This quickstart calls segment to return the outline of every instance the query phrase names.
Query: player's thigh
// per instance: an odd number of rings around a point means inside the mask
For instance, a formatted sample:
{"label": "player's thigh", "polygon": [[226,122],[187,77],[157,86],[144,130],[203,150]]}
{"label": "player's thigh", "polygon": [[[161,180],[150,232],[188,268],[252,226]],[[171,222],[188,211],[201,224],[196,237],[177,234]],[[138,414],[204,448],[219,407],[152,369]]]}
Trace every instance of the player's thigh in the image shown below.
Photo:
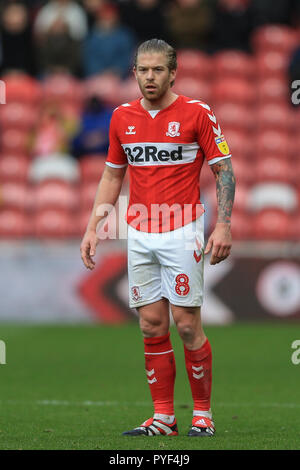
{"label": "player's thigh", "polygon": [[156,262],[150,249],[142,238],[142,234],[138,235],[136,240],[131,234],[132,230],[128,230],[128,272],[129,294],[129,304],[131,308],[136,308],[159,301],[162,297],[161,292],[161,272],[160,265]]}
{"label": "player's thigh", "polygon": [[142,332],[145,337],[162,336],[168,333],[169,329],[170,321],[169,307],[169,303],[167,299],[164,298],[160,300],[153,303],[138,307],[139,320],[140,326]]}
{"label": "player's thigh", "polygon": [[162,295],[169,299],[171,304],[186,307],[200,307],[203,302],[204,251],[204,237],[203,230],[197,231],[195,227],[195,232],[192,232],[192,237],[187,239],[182,230],[183,236],[172,240],[167,244],[163,248],[159,254],[162,266],[161,270],[162,284]]}

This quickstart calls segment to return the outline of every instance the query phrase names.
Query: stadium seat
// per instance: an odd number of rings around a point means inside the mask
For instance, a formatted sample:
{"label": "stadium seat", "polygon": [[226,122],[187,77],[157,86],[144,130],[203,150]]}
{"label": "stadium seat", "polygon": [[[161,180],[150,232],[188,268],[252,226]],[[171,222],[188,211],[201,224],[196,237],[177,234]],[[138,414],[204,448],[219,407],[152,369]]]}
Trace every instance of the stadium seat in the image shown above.
{"label": "stadium seat", "polygon": [[258,102],[261,104],[265,104],[272,103],[270,104],[278,103],[286,105],[290,99],[290,90],[288,86],[286,78],[280,77],[273,77],[269,77],[261,78],[257,83],[257,92]]}
{"label": "stadium seat", "polygon": [[85,183],[86,182],[90,182],[94,181],[99,183],[101,177],[105,167],[105,161],[106,155],[93,155],[91,156],[87,156],[83,157],[80,161],[80,167],[81,181]]}
{"label": "stadium seat", "polygon": [[2,79],[5,83],[6,91],[6,103],[17,102],[23,103],[27,103],[33,105],[37,105],[41,98],[42,92],[40,83],[36,80],[27,75],[20,72],[15,73],[10,73],[3,76]]}
{"label": "stadium seat", "polygon": [[276,156],[276,152],[273,156],[268,154],[263,158],[258,158],[253,169],[254,174],[257,182],[269,181],[274,182],[282,182],[293,183],[294,179],[293,171],[290,164],[287,160]]}
{"label": "stadium seat", "polygon": [[284,104],[274,103],[269,103],[258,106],[255,117],[258,131],[270,130],[289,131],[293,130],[293,122],[294,118],[292,113],[292,109],[288,105],[288,103]]}
{"label": "stadium seat", "polygon": [[29,169],[29,180],[35,183],[40,182],[44,180],[50,179],[60,179],[64,181],[74,182],[78,181],[80,176],[79,165],[76,159],[71,156],[67,154],[62,154],[59,153],[55,154],[51,154],[46,157],[38,157],[33,160]]}
{"label": "stadium seat", "polygon": [[7,181],[18,182],[26,182],[28,177],[29,165],[30,165],[29,158],[22,154],[0,154],[0,181],[3,182]]}
{"label": "stadium seat", "polygon": [[[110,106],[115,107],[119,105],[123,102],[120,97],[120,91],[122,87],[122,83],[119,77],[114,74],[110,73],[95,75],[90,78],[86,79],[83,84],[84,90],[84,95],[86,99],[92,96],[99,97],[103,102]],[[129,98],[126,98],[126,102],[130,101]]]}
{"label": "stadium seat", "polygon": [[281,131],[281,132],[273,130],[268,130],[266,131],[258,132],[256,138],[256,154],[257,158],[262,159],[268,155],[286,158],[288,156],[289,142],[290,138],[289,133]]}
{"label": "stadium seat", "polygon": [[232,157],[232,164],[237,184],[238,185],[244,185],[246,186],[253,183],[255,178],[255,175],[253,171],[253,165],[251,160],[247,161],[245,157],[245,159],[239,159]]}
{"label": "stadium seat", "polygon": [[5,209],[0,209],[0,238],[4,239],[8,239],[15,238],[21,239],[31,234],[31,226],[30,219],[25,212],[17,209],[12,209],[9,208]]}
{"label": "stadium seat", "polygon": [[37,210],[48,208],[67,209],[65,210],[73,211],[77,209],[79,204],[79,197],[78,190],[77,186],[67,182],[53,179],[54,180],[46,180],[38,184],[34,188],[34,209]]}
{"label": "stadium seat", "polygon": [[287,76],[288,58],[284,54],[274,51],[269,52],[261,53],[256,55],[255,62],[256,60],[257,77],[258,79],[278,77],[284,80]]}
{"label": "stadium seat", "polygon": [[250,106],[254,104],[256,99],[256,92],[255,87],[246,80],[242,79],[224,78],[215,81],[212,87],[212,97],[216,103],[221,104],[225,102],[232,103],[237,103],[246,106]]}
{"label": "stadium seat", "polygon": [[193,99],[199,99],[205,102],[211,103],[211,87],[209,83],[194,77],[183,77],[181,78],[176,78],[173,90],[175,93],[183,95],[189,97]]}
{"label": "stadium seat", "polygon": [[10,208],[15,208],[25,210],[29,208],[31,203],[31,192],[30,187],[26,184],[21,184],[18,182],[5,182],[0,185],[0,201],[1,207]]}
{"label": "stadium seat", "polygon": [[0,123],[1,129],[6,129],[11,128],[25,130],[30,131],[33,127],[37,121],[38,116],[38,112],[37,107],[22,103],[12,102],[0,107]]}
{"label": "stadium seat", "polygon": [[229,78],[240,78],[244,79],[251,80],[255,77],[255,63],[252,56],[246,53],[236,50],[229,50],[216,53],[213,57],[213,64],[214,74],[218,79]]}
{"label": "stadium seat", "polygon": [[253,212],[257,212],[263,209],[280,209],[287,212],[291,212],[296,211],[299,206],[300,208],[300,198],[297,197],[297,192],[295,188],[289,184],[278,182],[263,182],[255,184],[249,189],[248,198],[248,209]]}
{"label": "stadium seat", "polygon": [[177,76],[178,78],[189,77],[196,78],[204,81],[211,78],[212,73],[213,69],[213,62],[210,57],[201,51],[185,49],[180,49],[177,53],[177,57],[178,69]]}
{"label": "stadium seat", "polygon": [[240,241],[251,240],[253,237],[253,228],[252,215],[238,210],[234,209],[232,214],[231,225],[231,229],[232,237],[234,241],[238,240]]}
{"label": "stadium seat", "polygon": [[226,129],[230,129],[239,131],[248,132],[252,130],[254,126],[254,117],[253,113],[249,113],[248,107],[238,103],[220,103],[214,107],[214,113],[221,124],[223,130],[226,132]]}
{"label": "stadium seat", "polygon": [[298,42],[297,33],[294,29],[284,25],[274,24],[269,24],[257,28],[252,34],[251,40],[252,48],[255,53],[264,52],[277,51],[288,55],[296,46]]}
{"label": "stadium seat", "polygon": [[13,128],[3,129],[0,135],[0,141],[1,153],[18,153],[27,154],[29,147],[29,135],[27,131]]}
{"label": "stadium seat", "polygon": [[117,103],[117,107],[121,104],[130,102],[135,100],[142,96],[136,79],[133,77],[131,77],[123,81],[118,94],[119,98],[119,103]]}
{"label": "stadium seat", "polygon": [[99,181],[93,180],[89,181],[87,181],[81,184],[80,191],[80,207],[84,210],[90,210],[92,209],[96,194],[99,183]]}
{"label": "stadium seat", "polygon": [[44,210],[37,211],[33,217],[32,223],[33,225],[33,233],[35,237],[40,238],[46,238],[63,239],[76,236],[78,235],[78,221],[72,212],[68,211],[51,209],[42,209]]}
{"label": "stadium seat", "polygon": [[60,73],[56,73],[58,74],[53,74],[46,77],[42,84],[43,98],[43,102],[72,103],[79,105],[82,101],[83,97],[83,89],[81,81],[78,80],[68,74]]}
{"label": "stadium seat", "polygon": [[253,155],[253,138],[251,134],[235,129],[230,128],[223,126],[223,130],[231,153],[234,160],[239,159],[247,159]]}
{"label": "stadium seat", "polygon": [[288,240],[290,233],[290,225],[292,224],[292,220],[287,213],[279,209],[264,209],[258,213],[253,216],[253,235],[255,239],[260,240]]}

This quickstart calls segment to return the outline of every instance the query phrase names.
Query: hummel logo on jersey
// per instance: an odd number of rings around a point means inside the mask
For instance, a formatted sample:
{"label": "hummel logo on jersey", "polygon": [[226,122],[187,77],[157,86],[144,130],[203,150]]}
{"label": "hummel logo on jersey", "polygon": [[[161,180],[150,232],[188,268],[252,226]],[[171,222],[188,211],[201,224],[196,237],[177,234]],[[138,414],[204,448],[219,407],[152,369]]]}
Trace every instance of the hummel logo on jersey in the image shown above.
{"label": "hummel logo on jersey", "polygon": [[136,134],[136,131],[134,131],[135,127],[136,126],[128,126],[128,130],[124,133],[127,135],[132,135]]}
{"label": "hummel logo on jersey", "polygon": [[178,122],[169,122],[168,127],[168,131],[166,132],[166,136],[174,137],[179,136],[180,136],[180,133],[178,132],[180,127],[180,123]]}

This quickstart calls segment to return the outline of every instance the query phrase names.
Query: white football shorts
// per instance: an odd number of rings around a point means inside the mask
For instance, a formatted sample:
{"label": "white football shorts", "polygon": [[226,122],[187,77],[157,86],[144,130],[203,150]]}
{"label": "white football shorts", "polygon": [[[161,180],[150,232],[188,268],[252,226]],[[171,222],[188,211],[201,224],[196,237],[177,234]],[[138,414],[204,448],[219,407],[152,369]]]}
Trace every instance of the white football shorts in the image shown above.
{"label": "white football shorts", "polygon": [[204,219],[203,215],[196,220],[171,232],[155,233],[141,232],[128,225],[128,268],[129,290],[129,306],[134,308],[153,303],[163,298],[167,298],[171,304],[188,307],[201,306],[203,302],[204,241]]}

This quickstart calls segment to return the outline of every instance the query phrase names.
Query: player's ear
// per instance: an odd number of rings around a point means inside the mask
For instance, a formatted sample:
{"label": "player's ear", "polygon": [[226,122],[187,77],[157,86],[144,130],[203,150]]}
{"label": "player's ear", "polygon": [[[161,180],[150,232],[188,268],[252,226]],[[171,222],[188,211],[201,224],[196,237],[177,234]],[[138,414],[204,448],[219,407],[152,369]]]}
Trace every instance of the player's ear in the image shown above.
{"label": "player's ear", "polygon": [[175,81],[177,70],[175,69],[171,70],[170,71],[170,83],[171,87],[172,87]]}
{"label": "player's ear", "polygon": [[136,79],[137,79],[136,69],[135,65],[133,68],[133,72]]}

